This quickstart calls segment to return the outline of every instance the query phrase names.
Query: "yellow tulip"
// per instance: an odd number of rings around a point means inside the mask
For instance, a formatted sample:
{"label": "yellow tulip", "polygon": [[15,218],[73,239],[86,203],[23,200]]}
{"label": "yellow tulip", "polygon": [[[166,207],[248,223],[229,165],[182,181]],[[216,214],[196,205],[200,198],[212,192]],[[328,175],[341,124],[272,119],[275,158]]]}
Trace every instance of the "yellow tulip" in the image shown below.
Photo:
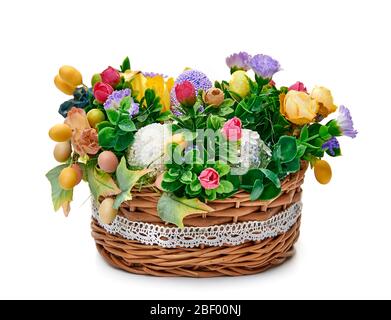
{"label": "yellow tulip", "polygon": [[147,80],[145,76],[140,72],[135,75],[131,81],[132,90],[138,95],[136,97],[139,102],[144,95],[146,88]]}
{"label": "yellow tulip", "polygon": [[321,116],[326,117],[330,114],[336,111],[337,107],[334,103],[332,95],[330,90],[324,87],[318,86],[317,86],[312,90],[311,94],[311,98],[317,101],[318,105],[319,103],[319,108],[318,112]]}
{"label": "yellow tulip", "polygon": [[135,76],[141,73],[140,71],[136,71],[126,70],[126,71],[120,74],[124,79],[126,83],[127,82],[128,82],[133,80]]}
{"label": "yellow tulip", "polygon": [[249,94],[250,90],[250,88],[248,78],[246,72],[242,70],[237,70],[239,71],[236,71],[232,74],[231,79],[229,83],[229,90],[237,94],[243,98]]}
{"label": "yellow tulip", "polygon": [[293,123],[299,125],[303,125],[312,122],[316,116],[319,109],[318,103],[314,100],[306,93],[293,90],[290,90],[286,95],[281,97],[280,107],[280,111],[283,116],[288,120]]}
{"label": "yellow tulip", "polygon": [[315,177],[318,182],[322,184],[326,184],[329,183],[332,177],[332,171],[330,166],[328,162],[324,160],[317,160],[314,164],[314,171]]}
{"label": "yellow tulip", "polygon": [[166,82],[163,77],[160,75],[156,75],[158,76],[151,77],[147,77],[146,86],[148,89],[152,89],[155,91],[156,95],[160,97],[161,99],[162,107],[163,105],[162,112],[164,112],[170,110],[170,92],[173,86],[174,86],[174,82],[173,78],[169,78]]}

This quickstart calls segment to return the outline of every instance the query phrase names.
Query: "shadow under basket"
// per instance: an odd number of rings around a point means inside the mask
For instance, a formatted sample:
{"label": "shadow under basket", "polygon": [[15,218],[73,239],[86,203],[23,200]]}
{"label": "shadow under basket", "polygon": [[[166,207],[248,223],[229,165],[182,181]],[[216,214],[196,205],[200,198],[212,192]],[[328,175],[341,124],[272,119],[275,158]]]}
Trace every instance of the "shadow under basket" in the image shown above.
{"label": "shadow under basket", "polygon": [[304,180],[304,175],[308,165],[303,163],[300,171],[287,177],[282,183],[282,194],[272,201],[250,201],[248,193],[241,191],[227,199],[206,203],[215,210],[206,214],[193,214],[184,219],[185,228],[180,229],[175,226],[165,224],[158,216],[156,206],[161,195],[156,189],[148,188],[132,191],[133,199],[122,204],[117,217],[111,225],[105,225],[99,221],[96,205],[93,203],[92,234],[99,252],[110,265],[132,273],[159,276],[211,277],[248,275],[258,273],[280,264],[294,254],[294,244],[298,240],[302,205],[300,201],[302,192],[301,186]]}

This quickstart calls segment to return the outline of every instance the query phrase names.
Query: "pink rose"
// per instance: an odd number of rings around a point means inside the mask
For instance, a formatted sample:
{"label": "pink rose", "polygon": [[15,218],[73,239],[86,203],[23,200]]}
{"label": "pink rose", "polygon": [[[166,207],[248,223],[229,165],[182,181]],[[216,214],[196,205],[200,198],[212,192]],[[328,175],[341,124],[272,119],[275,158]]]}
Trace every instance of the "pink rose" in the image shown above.
{"label": "pink rose", "polygon": [[307,93],[307,90],[305,86],[302,82],[298,81],[297,82],[289,87],[288,90],[293,90]]}
{"label": "pink rose", "polygon": [[242,127],[241,129],[242,124],[240,119],[236,117],[234,117],[226,122],[223,127],[222,132],[226,139],[230,141],[237,141],[241,139],[242,133]]}
{"label": "pink rose", "polygon": [[192,83],[188,81],[184,81],[181,83],[176,85],[175,88],[175,92],[177,100],[182,104],[186,106],[192,106],[195,104],[196,100],[196,94],[195,89]]}
{"label": "pink rose", "polygon": [[219,175],[217,171],[215,169],[211,168],[205,168],[200,174],[198,178],[203,188],[208,190],[209,189],[214,189],[218,187],[219,185]]}
{"label": "pink rose", "polygon": [[101,76],[102,82],[107,84],[114,88],[119,84],[120,80],[120,74],[117,70],[112,67],[108,67],[108,68],[104,70],[101,74]]}
{"label": "pink rose", "polygon": [[93,155],[97,154],[100,149],[100,147],[98,143],[98,135],[96,130],[92,128],[88,129],[85,129],[78,134],[79,135],[74,135],[72,138],[72,144],[76,152],[81,156],[83,156],[87,154]]}
{"label": "pink rose", "polygon": [[103,103],[107,100],[108,96],[114,91],[112,87],[108,84],[101,82],[97,82],[94,86],[93,91],[95,98],[98,102]]}

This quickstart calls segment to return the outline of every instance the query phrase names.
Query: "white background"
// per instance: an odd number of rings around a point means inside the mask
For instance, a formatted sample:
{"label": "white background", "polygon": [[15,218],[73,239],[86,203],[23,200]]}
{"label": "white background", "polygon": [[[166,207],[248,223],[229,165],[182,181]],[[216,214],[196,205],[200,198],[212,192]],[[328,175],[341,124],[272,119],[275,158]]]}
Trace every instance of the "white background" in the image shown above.
{"label": "white background", "polygon": [[[391,54],[389,33],[391,29],[389,1],[210,1],[24,1],[14,0],[0,3],[0,95],[1,133],[0,176],[0,298],[18,298],[221,299],[318,298],[391,298],[390,171],[390,92]],[[341,139],[344,157],[330,160],[335,176],[327,187],[317,184],[310,170],[306,176],[302,230],[295,257],[282,266],[256,276],[212,279],[155,278],[128,274],[111,268],[97,254],[89,229],[90,216],[87,185],[78,188],[70,217],[65,219],[61,212],[54,213],[51,206],[49,184],[43,175],[56,164],[52,156],[53,143],[47,136],[48,128],[63,120],[57,113],[58,106],[66,97],[53,86],[53,78],[61,64],[69,64],[79,68],[87,81],[93,73],[101,71],[109,65],[118,66],[126,55],[130,56],[133,68],[177,76],[185,66],[203,70],[213,79],[228,78],[229,72],[225,65],[225,56],[241,50],[268,54],[279,60],[284,70],[274,77],[278,85],[289,85],[300,79],[310,88],[317,84],[330,87],[337,103],[346,105],[351,109],[359,135],[356,140]]]}

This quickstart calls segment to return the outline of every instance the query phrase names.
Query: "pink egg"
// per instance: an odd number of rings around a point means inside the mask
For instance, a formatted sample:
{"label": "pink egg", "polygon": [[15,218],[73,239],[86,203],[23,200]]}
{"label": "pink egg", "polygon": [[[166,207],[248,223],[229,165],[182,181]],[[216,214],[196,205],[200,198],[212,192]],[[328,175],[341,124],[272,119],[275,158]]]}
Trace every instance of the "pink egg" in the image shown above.
{"label": "pink egg", "polygon": [[98,164],[101,170],[102,170],[108,173],[112,173],[115,172],[118,165],[118,160],[116,156],[113,152],[109,151],[103,151],[98,157]]}

